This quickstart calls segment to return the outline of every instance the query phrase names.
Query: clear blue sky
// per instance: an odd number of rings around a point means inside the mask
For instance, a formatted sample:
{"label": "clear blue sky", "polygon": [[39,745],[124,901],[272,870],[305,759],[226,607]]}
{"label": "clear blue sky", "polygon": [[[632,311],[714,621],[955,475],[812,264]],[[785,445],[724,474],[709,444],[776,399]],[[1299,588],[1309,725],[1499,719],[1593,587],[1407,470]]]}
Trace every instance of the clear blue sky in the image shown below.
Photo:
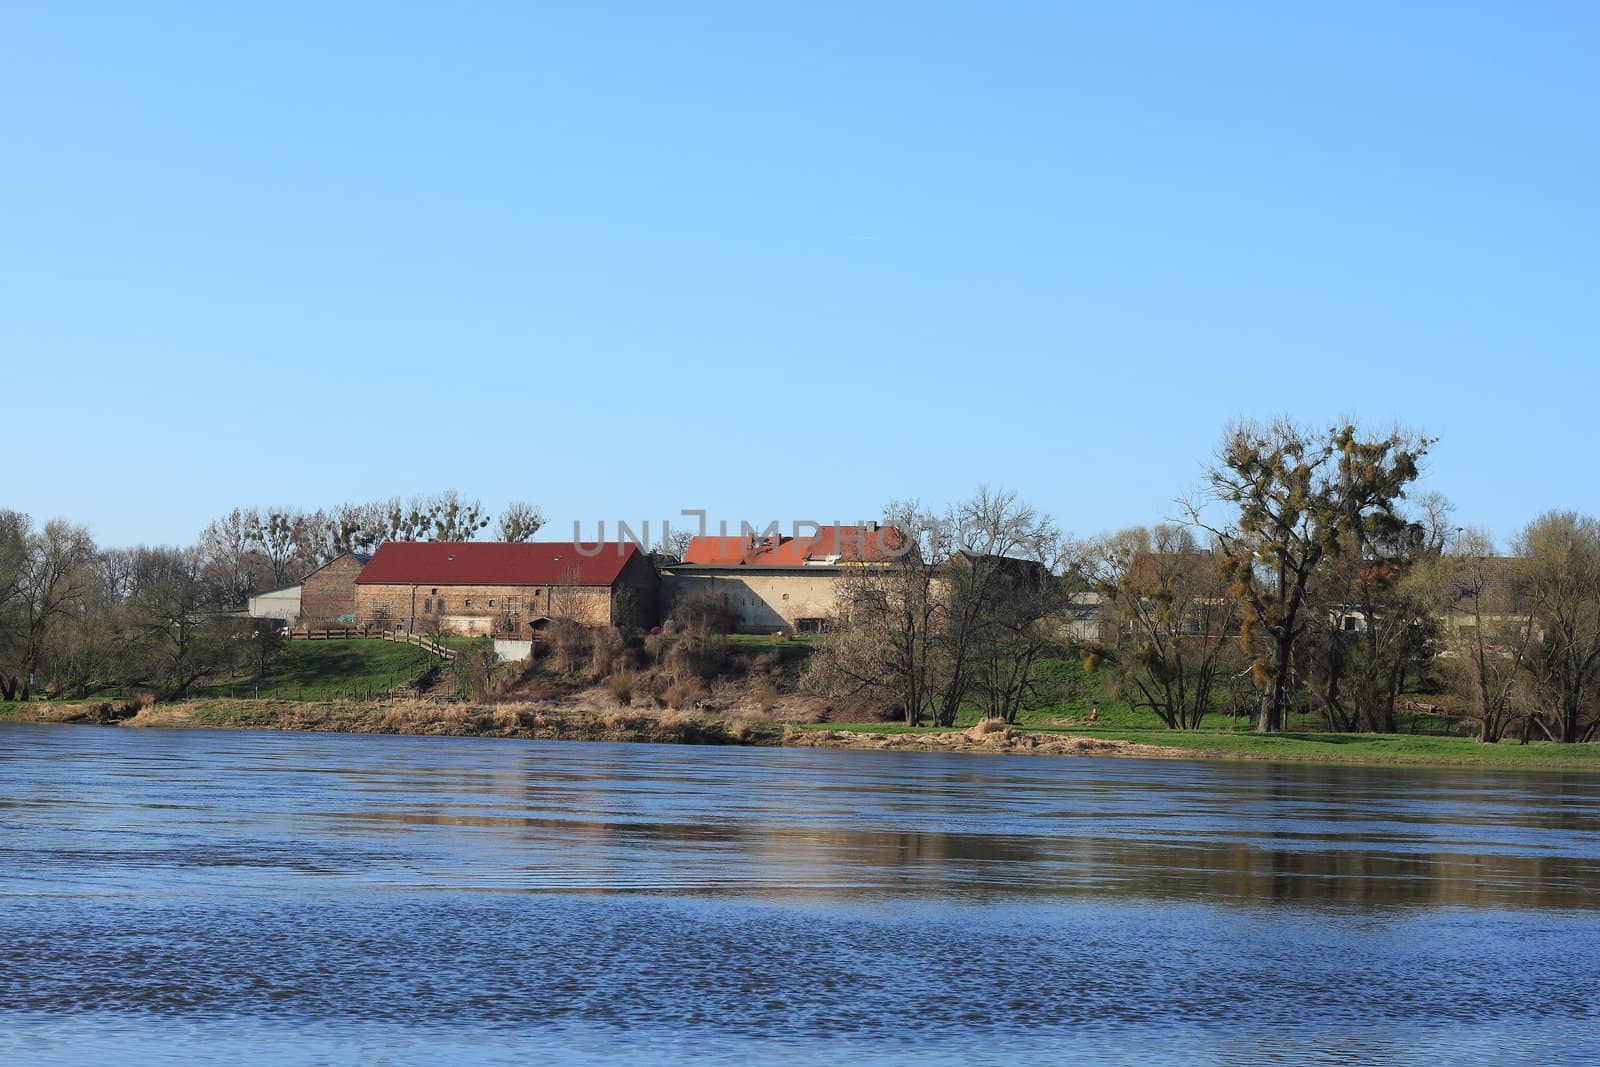
{"label": "clear blue sky", "polygon": [[947,503],[983,482],[1015,489],[1080,534],[1165,518],[1233,416],[1286,413],[1322,425],[1348,412],[1440,436],[1426,483],[1502,538],[1548,507],[1600,511],[1593,465],[1600,403],[1600,9],[1591,4],[1077,5],[756,5],[12,4],[0,8],[0,400],[9,445],[0,464],[0,505],[87,522],[103,543],[182,542],[236,504],[321,505],[454,487],[489,504],[536,501],[562,535],[574,520],[656,519],[696,506],[733,521],[872,517],[890,497]]}

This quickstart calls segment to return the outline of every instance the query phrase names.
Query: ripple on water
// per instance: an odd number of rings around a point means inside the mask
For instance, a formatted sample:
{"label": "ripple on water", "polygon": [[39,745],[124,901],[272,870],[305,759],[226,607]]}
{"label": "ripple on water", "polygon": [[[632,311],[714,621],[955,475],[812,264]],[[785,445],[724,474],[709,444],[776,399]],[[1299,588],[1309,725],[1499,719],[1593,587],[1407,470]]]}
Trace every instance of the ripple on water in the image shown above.
{"label": "ripple on water", "polygon": [[1371,770],[811,752],[771,752],[334,737],[0,728],[0,1014],[0,1058],[30,1062],[97,1060],[95,1048],[118,1048],[122,1062],[160,1061],[186,1042],[204,1058],[291,1062],[509,1062],[538,1052],[573,1063],[654,1062],[692,1055],[705,1062],[1170,1062],[1411,1062],[1472,1059],[1596,1062],[1593,959],[1600,958],[1600,814],[1594,782],[1571,776],[1486,775],[1469,788],[1449,776]]}

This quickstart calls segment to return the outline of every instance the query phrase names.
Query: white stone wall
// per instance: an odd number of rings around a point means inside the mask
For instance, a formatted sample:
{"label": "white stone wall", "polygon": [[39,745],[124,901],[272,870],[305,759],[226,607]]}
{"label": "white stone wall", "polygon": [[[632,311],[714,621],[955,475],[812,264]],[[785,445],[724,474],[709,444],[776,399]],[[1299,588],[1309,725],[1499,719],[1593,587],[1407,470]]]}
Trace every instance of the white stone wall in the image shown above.
{"label": "white stone wall", "polygon": [[770,571],[752,568],[720,569],[711,573],[689,570],[669,571],[663,577],[664,616],[680,600],[700,592],[728,595],[737,613],[736,629],[746,633],[795,632],[802,619],[833,619],[837,612],[839,588],[844,576],[834,568]]}

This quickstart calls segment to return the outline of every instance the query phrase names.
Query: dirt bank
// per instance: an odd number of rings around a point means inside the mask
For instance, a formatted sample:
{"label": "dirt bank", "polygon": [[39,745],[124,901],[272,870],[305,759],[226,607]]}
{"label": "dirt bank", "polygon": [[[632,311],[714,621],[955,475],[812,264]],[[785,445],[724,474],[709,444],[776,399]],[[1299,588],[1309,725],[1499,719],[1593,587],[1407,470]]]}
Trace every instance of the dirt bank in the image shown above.
{"label": "dirt bank", "polygon": [[848,749],[1146,757],[1193,757],[1195,753],[1174,748],[1076,736],[1023,733],[998,723],[985,723],[967,730],[906,734],[886,734],[807,728],[760,719],[598,706],[581,701],[559,706],[531,704],[445,705],[422,702],[371,704],[352,702],[317,703],[264,700],[186,701],[142,707],[129,715],[103,705],[42,703],[17,706],[4,721],[94,724],[131,728],[216,728],[451,736],[479,736],[548,740],[744,745]]}

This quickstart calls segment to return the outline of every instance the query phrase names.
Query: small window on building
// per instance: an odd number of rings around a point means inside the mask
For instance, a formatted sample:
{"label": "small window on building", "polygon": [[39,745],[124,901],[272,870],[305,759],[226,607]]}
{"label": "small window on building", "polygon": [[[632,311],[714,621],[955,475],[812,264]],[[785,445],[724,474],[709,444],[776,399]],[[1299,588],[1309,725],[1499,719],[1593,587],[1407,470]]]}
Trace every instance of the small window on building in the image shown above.
{"label": "small window on building", "polygon": [[495,607],[497,601],[493,598],[488,599],[488,606],[491,608]]}
{"label": "small window on building", "polygon": [[782,600],[785,601],[789,600],[789,594],[785,593],[781,597]]}
{"label": "small window on building", "polygon": [[445,611],[445,599],[441,597],[436,600],[436,612],[442,615]]}
{"label": "small window on building", "polygon": [[430,614],[432,610],[432,603],[430,599],[425,598],[423,602],[422,610],[424,614]]}
{"label": "small window on building", "polygon": [[472,600],[469,598],[464,601],[464,607],[470,609],[472,606]]}
{"label": "small window on building", "polygon": [[438,589],[435,587],[430,590],[431,594],[436,596],[438,593]]}

